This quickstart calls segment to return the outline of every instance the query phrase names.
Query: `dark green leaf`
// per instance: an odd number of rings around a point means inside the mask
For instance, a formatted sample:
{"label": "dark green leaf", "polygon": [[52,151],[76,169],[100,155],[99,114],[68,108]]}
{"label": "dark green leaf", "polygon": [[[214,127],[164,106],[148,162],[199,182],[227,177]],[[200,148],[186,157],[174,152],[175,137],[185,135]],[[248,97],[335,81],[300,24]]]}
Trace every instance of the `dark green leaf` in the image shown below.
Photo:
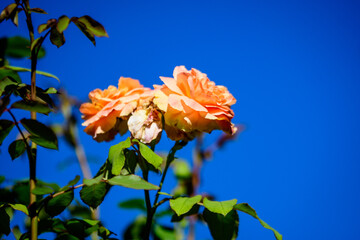
{"label": "dark green leaf", "polygon": [[65,15],[61,16],[58,20],[58,22],[56,27],[59,33],[63,33],[67,28],[70,22],[70,19],[66,16]]}
{"label": "dark green leaf", "polygon": [[17,87],[18,83],[13,80],[9,77],[5,77],[1,79],[0,80],[0,96],[12,93],[13,90]]}
{"label": "dark green leaf", "polygon": [[[5,56],[16,58],[28,58],[31,56],[30,45],[31,45],[29,40],[25,38],[18,36],[14,36],[16,37],[7,38],[7,43],[5,49]],[[45,56],[45,49],[41,48],[38,55],[38,58],[41,58]]]}
{"label": "dark green leaf", "polygon": [[273,231],[274,234],[277,240],[282,240],[282,235],[276,231],[276,230],[271,227],[265,222],[259,218],[256,212],[249,204],[245,203],[241,203],[234,206],[234,209],[241,211],[248,214],[253,217],[259,220],[259,221],[263,227],[272,231]]}
{"label": "dark green leaf", "polygon": [[17,226],[16,226],[11,229],[13,230],[11,230],[14,235],[15,239],[18,240],[19,240],[21,236],[21,232],[19,227]]}
{"label": "dark green leaf", "polygon": [[125,158],[124,149],[128,148],[132,145],[131,144],[130,138],[127,138],[126,140],[115,145],[110,147],[108,158],[109,158],[110,163],[112,163],[112,174],[115,175],[119,175],[121,171],[124,166],[125,162]]}
{"label": "dark green leaf", "polygon": [[91,218],[92,215],[91,210],[87,207],[79,205],[70,205],[68,208],[69,212],[70,210],[71,215],[75,217],[79,217],[83,219],[86,218]]}
{"label": "dark green leaf", "polygon": [[154,227],[154,234],[156,238],[154,239],[167,240],[177,240],[175,232],[173,228],[171,228],[157,224]]}
{"label": "dark green leaf", "polygon": [[3,114],[10,102],[10,95],[6,95],[0,98],[0,117]]}
{"label": "dark green leaf", "polygon": [[239,220],[237,212],[233,210],[229,212],[225,217],[221,214],[215,213],[205,209],[203,213],[204,218],[208,225],[211,234],[214,239],[215,240],[229,240],[236,239],[238,231]]}
{"label": "dark green leaf", "polygon": [[13,160],[19,157],[24,153],[26,149],[26,145],[24,141],[25,140],[20,139],[18,140],[16,140],[11,143],[8,148],[8,151],[12,159]]}
{"label": "dark green leaf", "polygon": [[[124,150],[125,154],[125,164],[123,170],[124,170],[125,168],[129,175],[130,174],[134,174],[136,169],[137,164],[137,160],[138,158],[135,152],[135,150]],[[125,175],[127,174],[122,174]]]}
{"label": "dark green leaf", "polygon": [[4,182],[5,180],[5,176],[0,176],[0,184]]}
{"label": "dark green leaf", "polygon": [[111,185],[117,185],[129,188],[136,189],[154,190],[158,190],[160,188],[159,187],[146,181],[139,176],[130,174],[132,175],[121,176],[123,175],[116,176],[108,180],[108,183]]}
{"label": "dark green leaf", "polygon": [[170,199],[170,206],[176,213],[179,216],[184,214],[191,210],[193,206],[201,201],[202,197],[201,195],[196,195],[198,196],[190,197],[181,197],[174,199]]}
{"label": "dark green leaf", "polygon": [[146,161],[152,165],[157,169],[161,171],[161,167],[160,167],[163,161],[163,158],[159,156],[150,149],[149,147],[142,143],[138,141],[137,141],[139,145],[139,149],[142,156]]}
{"label": "dark green leaf", "polygon": [[13,15],[15,10],[16,10],[17,4],[15,3],[13,3],[9,5],[4,8],[0,15],[0,24],[3,20],[8,19]]}
{"label": "dark green leaf", "polygon": [[16,102],[11,105],[12,108],[16,108],[34,112],[42,113],[43,114],[48,115],[49,112],[51,112],[51,109],[46,105],[37,101],[27,101],[21,100]]}
{"label": "dark green leaf", "polygon": [[123,202],[121,202],[117,205],[121,208],[130,209],[139,209],[145,211],[146,211],[145,203],[143,199],[130,199]]}
{"label": "dark green leaf", "polygon": [[37,31],[38,29],[38,33],[40,34],[44,31],[56,25],[57,21],[56,19],[49,19],[47,22],[47,23],[39,25]]}
{"label": "dark green leaf", "polygon": [[10,231],[10,218],[8,214],[6,212],[4,208],[0,208],[0,235],[2,234],[9,235]]}
{"label": "dark green leaf", "polygon": [[70,182],[66,185],[69,186],[73,186],[78,183],[79,179],[80,181],[80,177],[81,176],[77,175],[76,176],[73,180],[69,181]]}
{"label": "dark green leaf", "polygon": [[7,120],[0,120],[0,146],[4,140],[10,132],[14,126],[15,125],[14,122]]}
{"label": "dark green leaf", "polygon": [[197,205],[195,205],[186,213],[182,215],[178,216],[177,214],[173,214],[171,220],[171,222],[177,222],[181,221],[184,217],[189,216],[196,214],[198,214],[198,213],[200,206],[196,204]]}
{"label": "dark green leaf", "polygon": [[59,215],[59,214],[65,210],[67,206],[71,203],[74,197],[74,193],[71,189],[70,191],[66,192],[55,197],[49,200],[45,205],[45,211],[52,217]]}
{"label": "dark green leaf", "polygon": [[13,82],[20,83],[22,82],[17,72],[12,70],[1,68],[0,69],[0,81],[6,77],[10,77],[11,80],[13,80]]}
{"label": "dark green leaf", "polygon": [[135,221],[128,226],[125,231],[123,237],[124,240],[139,240],[146,239],[145,236],[146,217],[144,216],[138,216]]}
{"label": "dark green leaf", "polygon": [[51,29],[50,38],[51,43],[59,48],[60,47],[65,44],[65,39],[64,34],[59,32],[56,28],[52,27],[54,28]]}
{"label": "dark green leaf", "polygon": [[73,17],[72,19],[71,17],[71,20],[83,33],[95,46],[96,44],[94,34],[88,30],[85,24],[79,21],[77,17]]}
{"label": "dark green leaf", "polygon": [[203,203],[204,207],[208,209],[208,210],[212,212],[221,214],[225,216],[232,210],[234,206],[237,202],[237,200],[235,199],[230,200],[226,201],[220,201],[222,202],[217,201],[213,201],[209,200],[206,198],[204,198]]}
{"label": "dark green leaf", "polygon": [[45,186],[36,186],[35,189],[32,190],[32,193],[36,195],[44,195],[53,193],[54,191],[53,189]]}
{"label": "dark green leaf", "polygon": [[104,27],[98,22],[94,20],[94,19],[87,15],[86,15],[79,18],[78,21],[84,24],[88,30],[96,36],[99,37],[108,37],[108,35]]}
{"label": "dark green leaf", "polygon": [[92,186],[85,186],[81,189],[80,194],[80,196],[83,202],[93,208],[95,208],[99,206],[104,199],[108,189],[107,184],[103,182],[99,182],[99,183],[91,185]]}
{"label": "dark green leaf", "polygon": [[27,119],[23,118],[20,122],[24,127],[31,135],[30,134],[30,139],[37,144],[43,147],[53,149],[58,149],[58,141],[56,136],[52,130],[50,128],[43,124],[35,120],[31,119]]}
{"label": "dark green leaf", "polygon": [[49,14],[47,12],[40,8],[31,8],[30,11],[31,12],[43,14]]}
{"label": "dark green leaf", "polygon": [[[31,69],[21,67],[11,66],[7,66],[9,65],[3,67],[6,69],[8,69],[18,72],[31,72]],[[59,78],[52,74],[46,72],[40,71],[36,71],[36,75],[37,74],[48,77],[53,78],[59,81],[60,81]]]}

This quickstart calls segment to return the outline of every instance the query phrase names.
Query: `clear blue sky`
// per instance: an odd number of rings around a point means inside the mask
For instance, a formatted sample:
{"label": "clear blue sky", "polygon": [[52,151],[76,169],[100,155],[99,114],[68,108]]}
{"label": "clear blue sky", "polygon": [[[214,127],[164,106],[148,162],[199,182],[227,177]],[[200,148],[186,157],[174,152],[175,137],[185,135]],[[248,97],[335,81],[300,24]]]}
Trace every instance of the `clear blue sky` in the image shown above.
{"label": "clear blue sky", "polygon": [[[124,76],[138,79],[147,87],[161,83],[158,76],[171,76],[174,66],[184,65],[188,68],[196,68],[208,74],[210,79],[218,84],[227,86],[236,98],[234,122],[244,124],[246,129],[236,142],[230,144],[204,167],[202,191],[214,193],[219,201],[236,198],[253,206],[264,220],[284,235],[285,239],[299,240],[308,239],[360,239],[360,228],[358,222],[360,211],[360,113],[360,27],[359,2],[347,0],[341,1],[303,1],[173,1],[52,1],[38,0],[32,2],[32,6],[44,8],[50,15],[33,16],[36,25],[43,23],[49,18],[57,18],[64,14],[71,16],[90,15],[104,25],[110,37],[98,40],[95,48],[73,24],[65,32],[66,44],[59,49],[47,42],[45,46],[48,56],[39,61],[39,69],[53,73],[61,79],[61,83],[71,95],[86,101],[88,92],[96,88],[105,88],[111,84],[116,85],[119,77]],[[39,150],[38,178],[63,184],[81,172],[75,162],[63,171],[56,167],[74,155],[62,141],[59,152]],[[116,206],[119,201],[135,196],[142,197],[142,191],[114,188],[106,198],[101,211],[103,220],[112,231],[120,233],[137,212],[121,210]],[[0,173],[12,179],[27,178],[27,159],[12,161],[6,152],[7,140],[1,148],[1,164]],[[241,213],[239,239],[274,239],[271,232],[262,228],[256,220]],[[118,136],[114,142],[98,144],[81,131],[81,138],[89,157],[98,161],[91,165],[94,173],[106,157],[109,147],[122,139]],[[26,35],[24,18],[20,18],[20,26],[17,30],[10,22],[0,23],[0,36]],[[58,86],[57,81],[39,77],[39,86]],[[199,239],[210,238],[204,226],[199,232]],[[183,157],[191,157],[189,147],[178,154]],[[29,66],[29,62],[11,61],[13,65]],[[165,190],[170,190],[173,179],[170,175]],[[169,144],[165,142],[158,149],[169,149]],[[0,4],[1,9],[11,1],[3,0]]]}

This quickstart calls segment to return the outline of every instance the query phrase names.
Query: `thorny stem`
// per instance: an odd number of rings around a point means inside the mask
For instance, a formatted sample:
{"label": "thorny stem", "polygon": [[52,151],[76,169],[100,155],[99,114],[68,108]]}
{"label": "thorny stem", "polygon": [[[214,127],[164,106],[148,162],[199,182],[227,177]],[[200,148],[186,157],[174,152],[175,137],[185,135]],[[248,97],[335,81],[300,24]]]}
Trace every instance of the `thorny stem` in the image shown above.
{"label": "thorny stem", "polygon": [[[30,184],[30,204],[29,208],[31,209],[32,205],[34,205],[36,201],[36,195],[32,194],[32,190],[36,187],[36,153],[33,158],[29,158],[30,178],[29,180]],[[31,99],[33,102],[36,98],[36,75],[37,55],[35,52],[31,52]],[[34,40],[34,30],[30,12],[29,11],[30,7],[29,0],[23,0],[24,6],[24,11],[26,16],[26,20],[27,26],[29,31],[30,45],[31,46]],[[38,230],[38,220],[36,214],[31,214],[31,240],[37,240]],[[37,147],[35,143],[32,141],[31,152],[36,152]],[[36,112],[31,112],[31,119],[36,119]]]}

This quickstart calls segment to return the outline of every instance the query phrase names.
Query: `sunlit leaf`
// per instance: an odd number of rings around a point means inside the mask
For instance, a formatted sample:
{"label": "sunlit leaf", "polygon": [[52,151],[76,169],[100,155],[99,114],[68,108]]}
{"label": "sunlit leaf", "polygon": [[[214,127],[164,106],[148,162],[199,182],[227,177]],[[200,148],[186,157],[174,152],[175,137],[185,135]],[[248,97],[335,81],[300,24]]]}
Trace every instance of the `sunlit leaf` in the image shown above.
{"label": "sunlit leaf", "polygon": [[182,215],[190,211],[193,206],[201,201],[202,197],[201,195],[196,195],[198,196],[190,197],[181,197],[174,199],[170,199],[170,207],[175,211],[178,216]]}
{"label": "sunlit leaf", "polygon": [[60,47],[65,44],[65,39],[64,34],[59,32],[56,28],[52,28],[51,31],[50,35],[50,39],[51,43],[59,48]]}
{"label": "sunlit leaf", "polygon": [[92,186],[92,185],[100,183],[102,179],[102,175],[100,175],[92,179],[83,179],[83,183],[87,186]]}
{"label": "sunlit leaf", "polygon": [[0,120],[0,146],[4,140],[10,132],[14,126],[14,122],[13,122],[9,120]]}
{"label": "sunlit leaf", "polygon": [[196,204],[194,205],[193,205],[191,209],[187,212],[181,215],[173,214],[171,218],[171,222],[180,222],[184,217],[193,215],[198,214],[198,213],[200,206]]}
{"label": "sunlit leaf", "polygon": [[54,26],[56,26],[54,25],[58,22],[57,21],[56,19],[49,19],[47,22],[47,23],[39,25],[37,31],[38,29],[38,33],[40,34],[44,31]]}
{"label": "sunlit leaf", "polygon": [[145,202],[143,199],[135,198],[137,199],[130,199],[119,203],[118,205],[120,208],[131,209],[137,209],[141,210],[146,211]]}
{"label": "sunlit leaf", "polygon": [[3,20],[8,19],[13,15],[15,10],[16,10],[17,4],[15,3],[13,3],[9,5],[4,8],[0,14],[0,24]]}
{"label": "sunlit leaf", "polygon": [[8,151],[12,159],[13,160],[19,157],[24,153],[26,149],[26,145],[24,141],[25,140],[20,139],[18,140],[16,140],[11,143],[8,148]]}
{"label": "sunlit leaf", "polygon": [[46,148],[53,149],[58,149],[58,141],[56,136],[54,132],[50,128],[36,120],[22,118],[24,119],[20,120],[21,123],[27,131],[31,134],[29,138],[34,142],[39,145]]}
{"label": "sunlit leaf", "polygon": [[149,147],[142,143],[138,141],[137,141],[139,145],[139,149],[142,156],[145,160],[157,169],[161,171],[161,167],[160,167],[163,161],[163,158],[158,155],[149,148]]}
{"label": "sunlit leaf", "polygon": [[92,186],[86,186],[86,185],[82,188],[80,192],[80,196],[83,202],[93,208],[95,208],[99,206],[104,199],[108,189],[107,186],[107,184],[103,182],[99,182],[99,183],[91,185]]}
{"label": "sunlit leaf", "polygon": [[158,190],[160,188],[159,187],[146,181],[139,176],[131,174],[132,175],[121,176],[123,175],[116,176],[108,180],[108,183],[111,185],[117,185],[129,188],[136,189],[154,190]]}
{"label": "sunlit leaf", "polygon": [[237,199],[234,199],[226,201],[213,201],[209,200],[206,198],[204,198],[203,203],[204,207],[208,209],[208,210],[212,212],[221,214],[225,216],[232,210],[234,206],[237,202]]}
{"label": "sunlit leaf", "polygon": [[[4,66],[4,68],[12,70],[18,72],[31,72],[31,69],[23,68],[22,67],[10,66],[6,65],[8,66]],[[36,74],[42,75],[48,77],[53,78],[59,81],[60,81],[59,78],[52,74],[46,72],[40,71],[36,71]]]}
{"label": "sunlit leaf", "polygon": [[249,204],[245,203],[241,203],[234,206],[234,209],[241,211],[248,214],[253,217],[259,220],[259,221],[263,227],[272,231],[273,231],[274,234],[276,239],[278,240],[282,240],[282,235],[276,231],[276,230],[271,227],[265,222],[259,218],[256,212]]}
{"label": "sunlit leaf", "polygon": [[73,17],[72,19],[71,17],[71,20],[82,32],[95,46],[96,44],[94,34],[88,30],[85,24],[79,21],[77,17]]}
{"label": "sunlit leaf", "polygon": [[205,209],[203,213],[203,216],[208,225],[211,234],[214,240],[229,240],[236,239],[238,232],[239,218],[237,212],[233,210],[231,211],[225,216],[224,215],[212,212],[207,209]]}
{"label": "sunlit leaf", "polygon": [[125,158],[124,149],[128,148],[132,145],[131,144],[130,138],[127,138],[126,140],[115,145],[110,147],[108,158],[110,162],[111,164],[112,162],[112,170],[111,170],[113,175],[118,175],[121,173],[120,172],[124,166],[125,162]]}
{"label": "sunlit leaf", "polygon": [[74,193],[71,189],[71,191],[66,192],[55,197],[49,200],[45,205],[45,211],[52,217],[58,215],[65,210],[67,206],[71,203],[74,197]]}
{"label": "sunlit leaf", "polygon": [[12,104],[11,107],[14,108],[21,109],[29,111],[36,112],[48,115],[49,112],[51,112],[51,110],[48,106],[37,101],[29,101],[21,100]]}
{"label": "sunlit leaf", "polygon": [[26,206],[22,204],[8,204],[15,210],[17,210],[22,212],[26,214],[26,215],[30,215],[29,214],[28,210]]}
{"label": "sunlit leaf", "polygon": [[70,19],[66,16],[65,15],[61,16],[58,20],[58,22],[56,27],[59,33],[63,33],[67,28],[70,22]]}
{"label": "sunlit leaf", "polygon": [[79,18],[78,21],[84,24],[88,30],[96,36],[99,37],[108,37],[108,35],[104,27],[98,22],[89,16],[87,15],[86,15]]}

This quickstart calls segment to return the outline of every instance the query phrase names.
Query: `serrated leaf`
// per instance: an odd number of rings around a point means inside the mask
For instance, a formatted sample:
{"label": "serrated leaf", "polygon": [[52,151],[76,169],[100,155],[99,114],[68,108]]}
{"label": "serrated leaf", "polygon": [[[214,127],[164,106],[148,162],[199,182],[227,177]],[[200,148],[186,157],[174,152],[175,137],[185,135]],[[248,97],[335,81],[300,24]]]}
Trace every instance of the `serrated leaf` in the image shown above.
{"label": "serrated leaf", "polygon": [[129,188],[136,189],[153,190],[157,190],[160,188],[159,187],[146,181],[139,176],[131,174],[130,175],[122,176],[123,175],[116,176],[108,180],[108,183],[111,185],[117,185]]}
{"label": "serrated leaf", "polygon": [[233,210],[231,211],[225,216],[224,215],[212,212],[207,209],[205,209],[203,213],[203,216],[208,225],[211,234],[214,240],[229,240],[236,239],[238,231],[239,220],[237,212]]}
{"label": "serrated leaf", "polygon": [[58,149],[58,141],[56,136],[52,129],[41,123],[36,120],[24,118],[20,120],[21,123],[27,131],[31,134],[29,138],[34,142],[39,145],[46,148],[53,149]]}
{"label": "serrated leaf", "polygon": [[212,212],[221,214],[225,216],[232,210],[234,206],[237,202],[237,199],[234,199],[226,201],[213,201],[209,200],[206,198],[204,198],[203,203],[204,207],[208,209],[208,210]]}
{"label": "serrated leaf", "polygon": [[11,108],[23,109],[24,110],[40,113],[47,115],[52,110],[45,104],[43,104],[37,101],[27,101],[21,100],[16,102],[11,105]]}
{"label": "serrated leaf", "polygon": [[10,231],[10,218],[8,214],[7,213],[4,208],[0,208],[0,235],[2,234],[9,235]]}
{"label": "serrated leaf", "polygon": [[71,20],[82,32],[94,45],[95,47],[96,45],[95,38],[93,33],[88,30],[85,24],[79,21],[77,17],[72,17]]}
{"label": "serrated leaf", "polygon": [[[10,66],[6,65],[8,66],[4,66],[4,68],[12,70],[18,72],[31,72],[31,69],[19,67],[14,66]],[[59,78],[52,74],[46,72],[40,71],[36,71],[36,75],[37,74],[48,77],[53,78],[59,81],[60,82]]]}
{"label": "serrated leaf", "polygon": [[64,34],[59,32],[54,26],[51,30],[50,36],[50,40],[52,44],[58,47],[58,48],[65,44],[65,39]]}
{"label": "serrated leaf", "polygon": [[22,204],[8,204],[15,210],[17,210],[22,212],[26,214],[26,215],[30,215],[29,214],[28,210],[26,206]]}
{"label": "serrated leaf", "polygon": [[263,227],[272,231],[273,231],[274,234],[276,239],[278,240],[282,240],[282,235],[276,231],[276,230],[271,227],[265,222],[259,218],[256,212],[249,204],[245,203],[241,203],[234,206],[234,209],[241,211],[248,214],[253,217],[259,220],[259,221]]}
{"label": "serrated leaf", "polygon": [[40,8],[31,8],[29,11],[31,12],[43,14],[48,14],[46,11]]}
{"label": "serrated leaf", "polygon": [[107,192],[107,184],[103,182],[99,182],[99,183],[91,185],[92,186],[86,186],[86,185],[82,188],[80,192],[80,196],[83,202],[89,206],[93,208],[95,208],[99,206],[104,199]]}
{"label": "serrated leaf", "polygon": [[69,206],[72,201],[74,197],[74,193],[71,189],[71,191],[66,192],[55,197],[49,200],[45,205],[45,211],[52,217],[59,215],[59,214],[65,210],[67,206]]}
{"label": "serrated leaf", "polygon": [[8,151],[12,159],[13,160],[19,157],[24,153],[26,149],[26,145],[23,139],[18,139],[20,140],[16,140],[11,143],[8,148]]}
{"label": "serrated leaf", "polygon": [[175,211],[178,216],[182,215],[190,211],[193,206],[201,201],[202,197],[201,195],[196,195],[198,196],[190,197],[181,197],[174,199],[170,199],[170,207]]}
{"label": "serrated leaf", "polygon": [[58,20],[58,22],[56,27],[59,33],[63,33],[67,28],[70,22],[70,19],[66,16],[65,15],[61,16]]}
{"label": "serrated leaf", "polygon": [[115,145],[110,147],[108,158],[109,158],[110,163],[112,163],[112,170],[111,170],[113,175],[119,175],[121,171],[124,166],[125,162],[125,156],[124,149],[128,148],[132,145],[131,144],[130,138],[127,138],[126,140]]}
{"label": "serrated leaf", "polygon": [[[31,45],[29,40],[23,37],[17,36],[14,37],[8,38],[7,39],[5,48],[4,46],[5,52],[5,56],[16,58],[29,58],[31,55],[31,51],[30,49]],[[45,49],[41,47],[38,54],[38,58],[41,58],[45,56]]]}
{"label": "serrated leaf", "polygon": [[89,16],[87,15],[86,15],[79,18],[78,21],[84,24],[88,30],[96,36],[99,37],[108,37],[108,35],[104,27],[98,22]]}
{"label": "serrated leaf", "polygon": [[13,122],[9,120],[0,120],[0,146],[4,140],[10,132],[14,126],[14,122]]}
{"label": "serrated leaf", "polygon": [[120,208],[131,209],[137,209],[141,210],[146,211],[145,202],[143,199],[137,198],[135,199],[130,199],[119,203],[118,205]]}
{"label": "serrated leaf", "polygon": [[31,192],[36,195],[44,195],[53,193],[54,191],[53,189],[45,186],[36,186]]}
{"label": "serrated leaf", "polygon": [[149,147],[142,143],[138,141],[137,141],[139,145],[139,149],[142,156],[146,161],[152,165],[157,169],[161,171],[161,167],[160,167],[163,161],[163,158],[158,155],[149,148]]}

